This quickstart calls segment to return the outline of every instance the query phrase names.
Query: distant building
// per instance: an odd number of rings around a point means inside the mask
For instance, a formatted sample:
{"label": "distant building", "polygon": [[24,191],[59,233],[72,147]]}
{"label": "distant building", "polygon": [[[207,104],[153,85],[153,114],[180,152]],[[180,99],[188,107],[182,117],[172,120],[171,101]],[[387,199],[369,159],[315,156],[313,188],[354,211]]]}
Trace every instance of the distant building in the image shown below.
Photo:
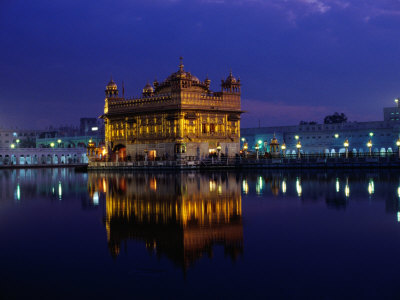
{"label": "distant building", "polygon": [[35,147],[36,138],[40,133],[40,131],[32,130],[9,129],[0,129],[0,148],[18,147],[29,148]]}
{"label": "distant building", "polygon": [[265,151],[270,152],[269,145],[270,141],[275,135],[280,145],[284,142],[286,146],[286,154],[293,154],[297,152],[296,145],[300,140],[301,146],[301,151],[306,154],[326,153],[333,154],[345,152],[344,143],[346,139],[349,141],[349,152],[353,154],[370,152],[367,143],[370,139],[372,143],[371,150],[375,153],[397,152],[396,142],[399,137],[400,131],[400,122],[398,100],[395,107],[384,108],[384,121],[358,122],[350,122],[331,124],[305,124],[290,126],[262,127],[256,128],[243,128],[241,131],[241,148],[246,141],[250,150],[254,150],[257,142],[260,146],[261,153]]}
{"label": "distant building", "polygon": [[98,118],[81,118],[80,121],[80,135],[83,136],[104,136],[104,124],[103,120],[99,120]]}
{"label": "distant building", "polygon": [[163,82],[154,81],[153,86],[149,83],[144,87],[141,98],[128,99],[120,96],[116,83],[112,80],[107,84],[104,113],[103,118],[105,122],[105,139],[108,152],[117,153],[121,159],[129,156],[133,159],[146,156],[150,159],[157,157],[174,158],[194,157],[201,158],[217,152],[229,156],[233,156],[239,152],[240,122],[241,109],[240,104],[241,86],[240,79],[236,79],[231,73],[226,80],[222,80],[220,92],[214,92],[210,90],[210,81],[207,77],[203,82],[190,73],[185,71],[181,61],[178,71],[172,74]]}

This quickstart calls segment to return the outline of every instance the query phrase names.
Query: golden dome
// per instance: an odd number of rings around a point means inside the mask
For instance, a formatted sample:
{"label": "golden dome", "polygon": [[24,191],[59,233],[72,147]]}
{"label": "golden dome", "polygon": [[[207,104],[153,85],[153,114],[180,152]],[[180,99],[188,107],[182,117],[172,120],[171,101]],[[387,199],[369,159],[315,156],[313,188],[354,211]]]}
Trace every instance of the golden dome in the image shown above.
{"label": "golden dome", "polygon": [[237,81],[235,77],[233,75],[231,70],[230,73],[226,80],[224,81],[227,83],[236,83]]}
{"label": "golden dome", "polygon": [[112,77],[106,87],[108,89],[117,89],[117,84],[113,81]]}
{"label": "golden dome", "polygon": [[150,83],[148,81],[147,83],[143,89],[143,92],[153,92],[154,90]]}

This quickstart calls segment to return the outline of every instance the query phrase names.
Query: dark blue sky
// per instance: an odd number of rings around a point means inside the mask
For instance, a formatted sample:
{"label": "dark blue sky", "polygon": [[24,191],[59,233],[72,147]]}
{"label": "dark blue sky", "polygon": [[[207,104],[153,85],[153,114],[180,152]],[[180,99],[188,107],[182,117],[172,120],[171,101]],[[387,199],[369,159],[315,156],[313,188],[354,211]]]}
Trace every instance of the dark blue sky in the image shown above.
{"label": "dark blue sky", "polygon": [[0,127],[42,128],[49,125],[77,124],[80,117],[97,116],[102,113],[104,102],[104,90],[111,73],[119,86],[124,79],[127,95],[138,96],[148,80],[162,80],[177,69],[179,55],[184,57],[185,68],[203,80],[208,73],[213,89],[219,90],[220,79],[227,76],[230,68],[243,82],[242,107],[249,112],[243,116],[242,127],[262,125],[296,124],[301,120],[322,120],[325,115],[338,111],[346,113],[350,120],[382,120],[382,108],[393,104],[394,98],[400,96],[400,0],[374,0],[358,1],[332,0],[198,0],[88,1],[38,0],[32,1],[0,0]]}

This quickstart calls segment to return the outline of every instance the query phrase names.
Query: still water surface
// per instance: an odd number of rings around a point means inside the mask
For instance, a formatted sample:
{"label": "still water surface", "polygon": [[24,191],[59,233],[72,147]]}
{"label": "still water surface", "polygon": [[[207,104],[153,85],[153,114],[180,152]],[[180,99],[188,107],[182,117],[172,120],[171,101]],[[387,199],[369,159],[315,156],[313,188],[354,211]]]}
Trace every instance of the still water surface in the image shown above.
{"label": "still water surface", "polygon": [[256,171],[245,173],[226,172],[204,173],[76,173],[71,169],[33,169],[29,170],[0,170],[0,298],[88,298],[184,299],[297,298],[319,299],[356,298],[398,298],[398,283],[400,279],[400,174],[396,172],[377,172],[371,171],[345,172]]}

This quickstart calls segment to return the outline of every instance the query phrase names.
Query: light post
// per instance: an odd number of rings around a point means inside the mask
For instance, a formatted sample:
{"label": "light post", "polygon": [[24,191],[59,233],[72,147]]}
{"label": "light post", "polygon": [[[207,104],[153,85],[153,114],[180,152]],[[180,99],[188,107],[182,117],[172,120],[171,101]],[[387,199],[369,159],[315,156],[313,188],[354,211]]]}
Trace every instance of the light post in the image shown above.
{"label": "light post", "polygon": [[282,151],[283,155],[284,159],[285,158],[286,152],[286,145],[284,141],[283,144],[281,146]]}
{"label": "light post", "polygon": [[256,154],[256,160],[260,159],[259,158],[259,147],[258,142],[255,146]]}
{"label": "light post", "polygon": [[343,146],[344,144],[345,150],[345,156],[347,160],[348,157],[348,152],[349,142],[347,138],[346,137],[346,141],[345,139]]}
{"label": "light post", "polygon": [[301,155],[300,150],[302,146],[300,141],[299,139],[296,145],[296,147],[298,151],[298,159],[302,158],[301,157]]}
{"label": "light post", "polygon": [[57,140],[58,146],[59,149],[60,147],[60,143],[61,145],[62,141],[63,140],[59,139]]}
{"label": "light post", "polygon": [[246,141],[243,146],[244,153],[245,159],[247,156],[248,143]]}
{"label": "light post", "polygon": [[20,139],[17,139],[16,142],[17,146],[16,144],[16,147],[19,148]]}
{"label": "light post", "polygon": [[372,141],[370,138],[369,141],[367,142],[367,146],[369,149],[369,153],[371,157],[372,155],[372,144],[373,146]]}
{"label": "light post", "polygon": [[15,144],[12,143],[10,146],[11,149],[15,149]]}
{"label": "light post", "polygon": [[51,148],[54,148],[55,147],[55,143],[53,142],[51,142],[50,145]]}
{"label": "light post", "polygon": [[399,159],[400,157],[400,138],[398,138],[397,142],[396,140],[396,144],[398,148]]}
{"label": "light post", "polygon": [[219,143],[217,147],[218,155],[218,160],[220,160],[221,156],[220,157],[221,150],[221,146]]}

